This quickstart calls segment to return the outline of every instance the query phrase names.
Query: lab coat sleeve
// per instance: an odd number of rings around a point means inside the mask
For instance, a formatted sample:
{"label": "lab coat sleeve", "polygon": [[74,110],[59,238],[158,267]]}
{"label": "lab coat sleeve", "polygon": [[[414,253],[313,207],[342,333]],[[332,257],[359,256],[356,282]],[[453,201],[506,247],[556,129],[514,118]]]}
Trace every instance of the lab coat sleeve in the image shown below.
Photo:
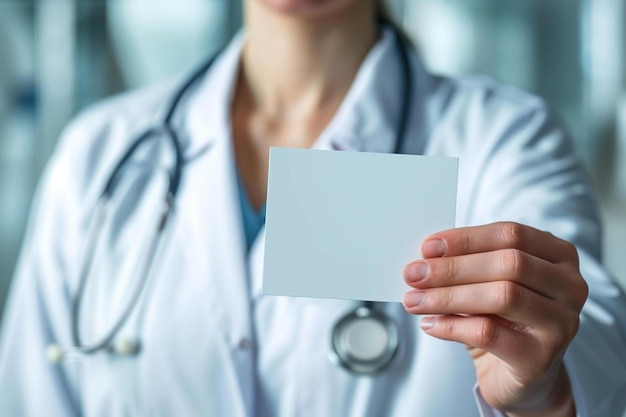
{"label": "lab coat sleeve", "polygon": [[475,398],[480,410],[481,417],[506,417],[504,413],[490,406],[483,397],[477,384],[474,389],[474,394]]}
{"label": "lab coat sleeve", "polygon": [[71,219],[76,215],[70,207],[72,199],[70,193],[72,181],[68,164],[62,155],[66,153],[62,150],[57,152],[48,164],[34,200],[29,225],[16,270],[2,324],[0,336],[0,416],[79,416],[76,399],[76,379],[71,377],[71,365],[57,365],[49,363],[46,356],[46,349],[51,343],[69,343],[70,299],[65,277],[72,272],[64,262],[68,259],[76,259],[67,252],[74,250],[75,237]]}
{"label": "lab coat sleeve", "polygon": [[[621,417],[626,403],[626,302],[623,293],[610,275],[601,265],[601,228],[597,208],[585,173],[564,130],[544,104],[537,100],[536,105],[512,118],[507,118],[511,122],[485,129],[480,138],[483,144],[473,143],[474,149],[482,149],[472,161],[460,162],[482,174],[475,177],[481,179],[473,184],[464,184],[471,195],[469,224],[483,224],[498,221],[514,221],[548,231],[576,245],[580,258],[580,271],[590,287],[589,297],[582,311],[579,332],[566,353],[565,364],[570,377],[579,417]],[[497,120],[507,120],[504,115]],[[483,408],[484,415],[491,415]]]}

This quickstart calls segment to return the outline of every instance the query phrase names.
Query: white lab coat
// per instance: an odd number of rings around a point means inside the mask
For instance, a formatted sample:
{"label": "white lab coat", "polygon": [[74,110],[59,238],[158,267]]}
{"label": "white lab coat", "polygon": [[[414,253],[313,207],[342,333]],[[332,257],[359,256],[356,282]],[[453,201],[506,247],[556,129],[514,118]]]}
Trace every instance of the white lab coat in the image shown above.
{"label": "white lab coat", "polygon": [[[71,344],[69,312],[93,208],[111,170],[138,133],[159,121],[176,86],[171,84],[114,98],[82,114],[67,130],[43,177],[3,324],[0,354],[0,416],[215,416],[434,417],[498,415],[481,402],[471,361],[463,345],[434,339],[419,331],[417,317],[406,314],[398,303],[384,306],[401,326],[402,347],[391,369],[377,377],[356,377],[328,362],[330,333],[334,322],[357,303],[347,301],[261,296],[260,287],[265,233],[261,232],[247,257],[241,225],[229,124],[229,107],[243,36],[236,38],[180,107],[176,121],[186,160],[176,211],[141,302],[121,334],[141,339],[142,347],[138,357],[122,357],[100,353],[84,361],[54,365],[47,362],[44,350],[49,343]],[[455,80],[429,75],[414,56],[411,64],[416,81],[406,152],[460,157],[457,226],[476,225],[502,220],[517,221],[547,230],[578,245],[582,271],[590,286],[590,298],[583,312],[581,330],[565,357],[580,417],[618,417],[626,400],[626,307],[621,293],[600,264],[600,226],[591,192],[565,134],[541,100],[483,78]],[[162,200],[162,175],[146,175],[149,166],[170,164],[162,143],[153,145],[134,158],[120,182],[102,241],[105,249],[94,267],[93,290],[87,290],[83,323],[86,336],[102,331],[132,277],[155,226],[154,217]],[[314,146],[321,149],[340,148],[370,152],[390,152],[393,148],[400,103],[400,63],[388,29],[363,64],[339,112]],[[416,193],[428,178],[415,178]]]}

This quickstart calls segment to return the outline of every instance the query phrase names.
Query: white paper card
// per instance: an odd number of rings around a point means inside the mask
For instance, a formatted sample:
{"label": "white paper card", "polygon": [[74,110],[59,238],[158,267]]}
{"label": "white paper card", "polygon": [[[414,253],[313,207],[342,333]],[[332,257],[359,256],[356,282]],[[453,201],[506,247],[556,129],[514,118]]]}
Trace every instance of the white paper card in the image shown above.
{"label": "white paper card", "polygon": [[419,246],[423,239],[432,233],[454,227],[455,219],[458,160],[454,158],[302,149],[271,148],[266,215],[266,234],[263,285],[263,294],[389,302],[401,302],[403,294],[410,288],[403,281],[402,270],[407,263],[419,258]]}

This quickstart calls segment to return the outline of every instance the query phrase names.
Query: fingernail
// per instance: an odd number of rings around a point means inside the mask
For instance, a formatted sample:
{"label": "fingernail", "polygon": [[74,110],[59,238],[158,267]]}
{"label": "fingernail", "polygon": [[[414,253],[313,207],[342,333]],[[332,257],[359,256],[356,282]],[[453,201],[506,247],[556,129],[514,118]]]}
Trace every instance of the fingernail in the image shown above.
{"label": "fingernail", "polygon": [[427,258],[438,257],[444,256],[446,252],[446,245],[444,241],[439,239],[432,239],[434,240],[429,240],[423,243],[421,247],[421,252],[423,257]]}
{"label": "fingernail", "polygon": [[422,280],[426,277],[429,268],[427,262],[415,262],[407,266],[406,275],[407,280],[413,282],[417,282]]}
{"label": "fingernail", "polygon": [[404,303],[406,307],[416,307],[418,306],[424,301],[425,297],[425,293],[422,291],[410,291],[405,294],[404,299]]}
{"label": "fingernail", "polygon": [[431,316],[427,316],[427,317],[422,318],[419,325],[422,330],[428,330],[432,328],[434,326],[435,322],[435,318]]}

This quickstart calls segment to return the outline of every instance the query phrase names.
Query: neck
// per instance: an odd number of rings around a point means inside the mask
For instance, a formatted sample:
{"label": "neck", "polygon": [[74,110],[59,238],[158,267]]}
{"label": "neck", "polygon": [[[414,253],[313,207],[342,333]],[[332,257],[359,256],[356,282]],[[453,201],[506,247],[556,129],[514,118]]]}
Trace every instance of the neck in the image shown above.
{"label": "neck", "polygon": [[284,119],[295,118],[337,105],[346,94],[363,60],[377,39],[374,2],[361,0],[353,2],[343,10],[337,11],[328,16],[300,18],[278,12],[256,0],[246,0],[246,16],[247,38],[242,57],[241,82],[248,91],[254,106],[273,118]]}

